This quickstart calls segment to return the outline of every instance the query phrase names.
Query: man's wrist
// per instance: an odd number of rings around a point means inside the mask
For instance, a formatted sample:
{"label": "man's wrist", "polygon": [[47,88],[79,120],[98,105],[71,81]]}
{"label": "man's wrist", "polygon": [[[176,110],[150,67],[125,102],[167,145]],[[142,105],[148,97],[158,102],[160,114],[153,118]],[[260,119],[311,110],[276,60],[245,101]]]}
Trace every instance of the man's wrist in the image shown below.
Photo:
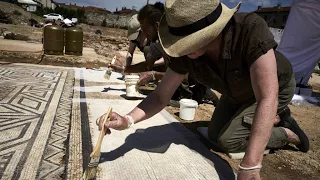
{"label": "man's wrist", "polygon": [[255,166],[246,167],[242,167],[244,166],[239,165],[239,171],[248,171],[259,170],[263,167],[261,166],[263,165],[259,164]]}
{"label": "man's wrist", "polygon": [[128,128],[133,127],[134,123],[133,117],[129,115],[125,115],[124,118],[127,120],[128,124],[127,129],[130,129]]}
{"label": "man's wrist", "polygon": [[258,158],[254,157],[250,157],[250,156],[246,154],[242,160],[240,164],[242,167],[251,167],[256,166],[260,164],[261,166],[261,160]]}

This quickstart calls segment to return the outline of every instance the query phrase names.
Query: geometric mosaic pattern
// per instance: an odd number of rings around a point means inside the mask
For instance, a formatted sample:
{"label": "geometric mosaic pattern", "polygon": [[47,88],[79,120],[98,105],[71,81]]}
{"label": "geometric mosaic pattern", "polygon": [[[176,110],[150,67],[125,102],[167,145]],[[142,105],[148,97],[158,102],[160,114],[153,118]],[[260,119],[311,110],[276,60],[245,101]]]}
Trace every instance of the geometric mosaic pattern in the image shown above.
{"label": "geometric mosaic pattern", "polygon": [[74,73],[69,71],[65,84],[60,100],[55,117],[53,126],[52,126],[49,140],[44,153],[45,154],[41,164],[39,177],[37,178],[44,179],[66,179],[66,172],[67,152],[67,148],[69,131],[71,115],[73,88],[72,89],[74,82]]}
{"label": "geometric mosaic pattern", "polygon": [[[62,151],[65,150],[62,134],[68,135],[68,126],[67,119],[63,118],[65,110],[60,113],[56,118],[59,122],[54,121],[56,112],[68,72],[62,69],[49,68],[45,68],[38,66],[31,66],[8,65],[4,66],[0,66],[0,151],[0,179],[36,179],[36,177],[46,177],[51,178],[47,175],[60,168]],[[52,164],[56,165],[56,169],[52,168]],[[52,132],[50,137],[51,128]],[[68,108],[66,105],[64,108]]]}

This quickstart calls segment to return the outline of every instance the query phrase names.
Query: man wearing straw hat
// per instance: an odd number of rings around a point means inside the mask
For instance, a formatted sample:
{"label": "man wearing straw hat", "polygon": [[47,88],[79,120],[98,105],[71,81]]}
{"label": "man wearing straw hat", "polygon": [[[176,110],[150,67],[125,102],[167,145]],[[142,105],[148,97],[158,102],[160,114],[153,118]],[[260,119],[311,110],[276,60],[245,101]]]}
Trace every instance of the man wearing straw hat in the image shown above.
{"label": "man wearing straw hat", "polygon": [[294,144],[301,152],[307,152],[309,148],[309,142],[306,135],[291,116],[288,105],[293,97],[295,82],[290,63],[284,56],[275,50],[277,45],[264,20],[254,13],[236,13],[240,6],[240,2],[233,10],[227,7],[218,0],[167,0],[165,4],[166,12],[159,25],[159,35],[161,43],[166,53],[171,57],[168,70],[156,90],[127,115],[121,116],[116,113],[112,113],[110,122],[106,123],[104,127],[120,130],[124,130],[141,121],[149,118],[165,107],[171,96],[183,79],[185,74],[189,73],[196,78],[199,82],[219,91],[222,96],[215,110],[208,128],[208,135],[211,140],[217,142],[222,149],[227,152],[246,152],[239,166],[238,179],[260,179],[260,170],[262,166],[263,151],[267,148],[281,148],[289,143]]}

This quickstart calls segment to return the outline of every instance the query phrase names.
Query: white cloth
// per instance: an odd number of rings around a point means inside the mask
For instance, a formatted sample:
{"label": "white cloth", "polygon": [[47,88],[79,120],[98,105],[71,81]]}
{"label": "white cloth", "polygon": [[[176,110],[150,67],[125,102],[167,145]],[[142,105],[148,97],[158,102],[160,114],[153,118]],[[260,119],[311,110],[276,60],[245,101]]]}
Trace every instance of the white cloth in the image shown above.
{"label": "white cloth", "polygon": [[297,0],[292,6],[284,31],[281,41],[279,45],[278,50],[288,58],[292,65],[296,80],[297,84],[301,84],[306,85],[308,82],[317,62],[320,61],[320,0]]}
{"label": "white cloth", "polygon": [[69,19],[65,18],[67,19],[64,19],[63,21],[66,25],[71,26],[73,22]]}

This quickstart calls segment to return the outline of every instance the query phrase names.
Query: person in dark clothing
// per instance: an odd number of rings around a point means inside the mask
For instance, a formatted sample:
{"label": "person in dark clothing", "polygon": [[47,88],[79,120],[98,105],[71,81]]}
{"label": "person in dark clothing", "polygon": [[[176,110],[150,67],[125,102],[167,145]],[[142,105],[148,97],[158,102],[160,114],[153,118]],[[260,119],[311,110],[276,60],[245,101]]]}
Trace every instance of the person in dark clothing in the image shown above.
{"label": "person in dark clothing", "polygon": [[[147,36],[144,31],[141,30],[139,21],[138,20],[138,14],[132,16],[128,23],[128,38],[130,41],[129,48],[126,59],[126,66],[121,66],[113,64],[109,66],[116,71],[124,74],[137,73],[145,72],[141,74],[143,79],[145,77],[149,77],[152,75],[157,76],[162,73],[166,71],[167,68],[161,55],[157,54],[153,54],[151,47],[152,42]],[[132,65],[132,61],[134,52],[137,47],[143,53],[145,57],[145,61],[134,65]],[[160,11],[159,9],[156,10]]]}
{"label": "person in dark clothing", "polygon": [[146,35],[143,32],[140,27],[139,21],[137,19],[137,15],[133,15],[128,22],[128,31],[127,36],[129,41],[129,47],[128,52],[126,58],[126,65],[124,66],[129,66],[132,64],[132,60],[134,53],[135,49],[138,48],[145,56],[148,54],[151,41],[147,39]]}

